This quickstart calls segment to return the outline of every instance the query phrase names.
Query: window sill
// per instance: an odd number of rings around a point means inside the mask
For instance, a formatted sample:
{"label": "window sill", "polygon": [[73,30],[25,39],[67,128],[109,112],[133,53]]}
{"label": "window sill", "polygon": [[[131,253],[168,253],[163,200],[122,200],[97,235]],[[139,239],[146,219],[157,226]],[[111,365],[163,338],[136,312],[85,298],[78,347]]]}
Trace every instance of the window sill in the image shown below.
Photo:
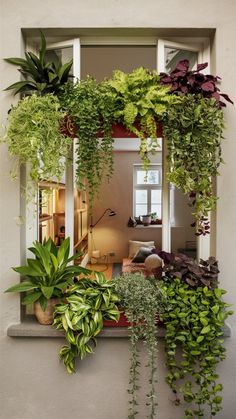
{"label": "window sill", "polygon": [[[27,337],[32,338],[64,338],[64,332],[56,329],[50,325],[48,326],[40,325],[34,317],[30,317],[19,324],[11,325],[7,330],[7,335],[10,337],[23,338]],[[124,327],[105,327],[102,331],[96,338],[129,338],[129,332],[128,328]],[[226,323],[223,329],[224,332],[223,337],[231,337],[231,327]],[[165,337],[165,327],[158,327],[157,332],[157,337],[161,338]]]}
{"label": "window sill", "polygon": [[[139,224],[134,227],[130,227],[128,228],[141,229],[150,229],[155,228],[153,229],[160,228],[158,229],[162,228],[162,224],[152,225],[153,224],[146,226]],[[185,226],[177,225],[171,225],[171,228],[182,228]]]}

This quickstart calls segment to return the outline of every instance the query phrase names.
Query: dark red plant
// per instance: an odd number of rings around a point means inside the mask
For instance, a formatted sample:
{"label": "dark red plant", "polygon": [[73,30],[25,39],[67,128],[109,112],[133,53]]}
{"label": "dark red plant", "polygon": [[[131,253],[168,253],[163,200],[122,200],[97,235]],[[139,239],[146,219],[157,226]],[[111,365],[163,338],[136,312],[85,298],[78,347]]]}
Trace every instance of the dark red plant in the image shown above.
{"label": "dark red plant", "polygon": [[217,76],[203,74],[201,71],[205,69],[208,65],[208,63],[197,64],[197,70],[189,70],[189,61],[185,59],[179,62],[174,70],[170,74],[164,73],[160,73],[160,80],[161,84],[166,85],[170,85],[172,93],[181,95],[186,94],[200,94],[206,98],[215,98],[220,108],[221,107],[225,107],[226,103],[222,99],[222,98],[229,102],[233,104],[233,102],[227,94],[221,93],[219,87],[218,89],[217,84],[221,78]]}
{"label": "dark red plant", "polygon": [[159,276],[159,279],[163,278],[165,280],[173,280],[177,278],[188,283],[191,287],[206,286],[211,289],[217,286],[218,279],[218,275],[219,271],[218,267],[218,263],[214,257],[210,257],[209,259],[205,261],[201,259],[199,263],[194,259],[184,254],[180,253],[170,253],[156,249],[151,252],[158,254],[158,256],[162,258],[163,262],[162,273],[163,276]]}

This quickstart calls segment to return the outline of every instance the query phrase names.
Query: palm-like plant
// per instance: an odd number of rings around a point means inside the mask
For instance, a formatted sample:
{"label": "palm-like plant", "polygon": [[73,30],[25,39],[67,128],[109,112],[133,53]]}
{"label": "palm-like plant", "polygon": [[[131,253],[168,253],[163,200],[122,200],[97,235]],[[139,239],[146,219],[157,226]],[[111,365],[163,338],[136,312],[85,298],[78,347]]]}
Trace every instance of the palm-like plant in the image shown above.
{"label": "palm-like plant", "polygon": [[34,246],[28,249],[35,255],[35,259],[27,258],[27,265],[13,268],[14,271],[25,277],[22,282],[15,285],[7,289],[5,292],[30,292],[22,299],[22,304],[25,305],[30,304],[38,300],[43,311],[45,311],[47,304],[47,300],[53,297],[61,297],[68,286],[73,284],[74,277],[81,274],[88,275],[90,271],[80,266],[72,265],[69,263],[74,259],[78,258],[78,254],[69,257],[70,243],[70,239],[67,237],[58,249],[51,238],[50,238],[42,244],[36,241],[34,242]]}
{"label": "palm-like plant", "polygon": [[49,93],[57,94],[61,85],[66,83],[71,75],[69,74],[73,63],[71,60],[63,65],[57,64],[53,62],[46,62],[45,56],[46,50],[46,40],[43,33],[40,30],[41,38],[41,43],[39,52],[39,56],[37,56],[31,52],[25,52],[25,59],[12,57],[4,60],[9,63],[20,67],[19,70],[26,80],[14,83],[6,88],[5,90],[15,90],[14,94],[25,92],[32,93],[32,91],[37,91],[41,95]]}

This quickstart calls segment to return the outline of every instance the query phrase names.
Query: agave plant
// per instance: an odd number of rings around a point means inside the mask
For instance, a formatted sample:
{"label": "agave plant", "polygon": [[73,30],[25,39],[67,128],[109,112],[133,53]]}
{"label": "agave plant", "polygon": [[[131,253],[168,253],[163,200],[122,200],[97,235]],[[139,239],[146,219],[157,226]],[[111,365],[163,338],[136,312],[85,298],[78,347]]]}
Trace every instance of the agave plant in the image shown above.
{"label": "agave plant", "polygon": [[58,249],[51,238],[50,238],[42,244],[36,240],[32,247],[28,249],[35,255],[35,259],[27,258],[27,265],[13,268],[14,272],[15,271],[24,277],[23,281],[7,289],[5,292],[30,292],[22,299],[22,304],[25,305],[30,304],[38,300],[43,311],[45,311],[47,304],[47,300],[53,297],[61,297],[66,288],[74,283],[74,277],[81,274],[88,275],[90,271],[80,266],[70,265],[71,261],[78,257],[78,252],[76,255],[69,257],[70,243],[70,238],[66,238]]}
{"label": "agave plant", "polygon": [[47,62],[45,58],[46,48],[46,40],[43,33],[40,30],[41,38],[41,42],[38,56],[31,52],[25,52],[25,59],[21,58],[6,58],[5,61],[9,63],[20,67],[19,70],[26,80],[14,83],[6,88],[5,90],[15,90],[14,94],[25,92],[30,93],[37,91],[41,95],[49,93],[57,94],[61,85],[65,84],[71,76],[70,73],[73,61],[71,60],[63,65],[57,64],[53,62]]}

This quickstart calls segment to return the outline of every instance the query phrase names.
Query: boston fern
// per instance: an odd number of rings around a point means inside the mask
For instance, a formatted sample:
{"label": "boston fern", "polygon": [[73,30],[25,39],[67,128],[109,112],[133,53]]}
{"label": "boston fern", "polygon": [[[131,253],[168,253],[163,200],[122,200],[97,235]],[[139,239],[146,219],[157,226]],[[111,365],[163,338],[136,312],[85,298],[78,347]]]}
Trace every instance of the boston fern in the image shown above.
{"label": "boston fern", "polygon": [[74,123],[78,128],[76,134],[78,138],[76,149],[76,180],[79,187],[83,190],[85,181],[88,190],[90,201],[90,208],[92,208],[93,202],[95,195],[98,191],[102,181],[105,177],[109,180],[113,173],[113,143],[112,132],[113,110],[114,108],[112,95],[102,87],[93,79],[89,77],[83,81],[79,81],[74,85],[69,83],[61,89],[60,100],[63,108],[72,118]]}
{"label": "boston fern", "polygon": [[106,280],[102,273],[95,273],[95,279],[85,278],[80,279],[77,283],[69,288],[65,296],[65,300],[56,306],[54,316],[54,325],[57,329],[64,330],[67,344],[62,347],[60,351],[60,356],[69,374],[75,372],[75,362],[77,357],[83,358],[88,354],[93,352],[92,346],[97,343],[95,337],[100,333],[103,327],[103,320],[114,320],[118,321],[119,317],[119,311],[116,305],[119,298],[115,292],[113,283]]}
{"label": "boston fern", "polygon": [[196,233],[197,235],[209,233],[210,225],[209,227],[208,214],[210,211],[215,210],[217,197],[215,195],[213,185],[213,177],[217,175],[219,166],[222,161],[221,154],[221,142],[223,138],[224,120],[223,112],[219,107],[214,99],[207,99],[197,95],[189,94],[181,97],[181,101],[168,109],[164,123],[164,135],[167,140],[169,155],[169,172],[168,177],[170,182],[189,196],[190,204],[193,209],[193,214],[195,218]]}
{"label": "boston fern", "polygon": [[131,325],[130,330],[131,355],[130,362],[130,387],[128,391],[130,395],[129,419],[134,419],[138,413],[138,390],[140,387],[139,375],[140,363],[140,356],[138,346],[139,339],[143,339],[147,348],[148,362],[147,366],[148,370],[149,393],[147,395],[147,406],[149,406],[148,418],[153,419],[156,417],[157,405],[156,387],[157,369],[157,313],[162,312],[165,306],[165,295],[160,289],[158,282],[155,280],[146,278],[140,273],[134,273],[132,274],[125,274],[115,279],[115,288],[120,300],[120,304],[124,310],[127,318]]}
{"label": "boston fern", "polygon": [[[155,154],[158,148],[157,135],[157,122],[162,120],[169,106],[179,101],[178,98],[168,94],[171,88],[160,85],[160,79],[156,71],[150,71],[141,67],[128,74],[118,70],[115,71],[112,78],[104,82],[104,87],[110,91],[113,95],[115,103],[115,109],[114,116],[116,120],[122,123],[141,140],[139,153],[145,169],[149,167],[150,160],[149,154]],[[149,143],[148,138],[152,141]]]}
{"label": "boston fern", "polygon": [[[168,307],[161,316],[166,326],[165,348],[166,358],[166,364],[169,370],[167,377],[167,382],[172,390],[175,397],[174,404],[179,405],[182,401],[190,405],[185,411],[184,419],[197,418],[205,418],[207,413],[206,410],[210,410],[211,417],[216,415],[221,408],[222,397],[220,396],[223,386],[217,381],[219,376],[216,372],[216,368],[219,362],[225,358],[225,350],[222,337],[223,333],[222,329],[226,318],[233,312],[227,309],[229,305],[223,301],[222,296],[227,292],[217,287],[210,289],[205,286],[200,286],[193,288],[187,283],[179,279],[165,278],[161,287],[167,296]],[[180,347],[181,351],[181,356],[178,349]]]}

